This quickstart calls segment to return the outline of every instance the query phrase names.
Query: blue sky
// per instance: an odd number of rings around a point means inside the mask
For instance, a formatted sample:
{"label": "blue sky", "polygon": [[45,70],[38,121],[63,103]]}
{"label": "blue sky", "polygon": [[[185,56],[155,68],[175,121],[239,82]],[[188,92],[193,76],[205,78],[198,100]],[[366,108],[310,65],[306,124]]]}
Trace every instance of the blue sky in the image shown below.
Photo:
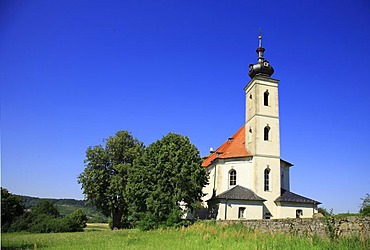
{"label": "blue sky", "polygon": [[370,131],[370,69],[370,4],[367,0],[346,1],[151,1],[34,1],[2,0],[0,4],[0,76],[1,98],[1,185],[16,194],[55,198],[84,198],[76,177],[84,170],[85,149],[89,146],[101,144],[103,139],[120,130],[127,130],[147,145],[171,132],[187,135],[204,156],[211,147],[216,148],[245,123],[245,103],[243,89],[248,82],[248,65],[257,61],[258,29],[263,29],[265,56],[275,68],[274,78],[279,79],[281,150],[282,158],[296,164],[291,170],[291,188],[294,192],[321,201],[327,209],[333,208],[335,212],[357,212],[363,196],[370,191]]}

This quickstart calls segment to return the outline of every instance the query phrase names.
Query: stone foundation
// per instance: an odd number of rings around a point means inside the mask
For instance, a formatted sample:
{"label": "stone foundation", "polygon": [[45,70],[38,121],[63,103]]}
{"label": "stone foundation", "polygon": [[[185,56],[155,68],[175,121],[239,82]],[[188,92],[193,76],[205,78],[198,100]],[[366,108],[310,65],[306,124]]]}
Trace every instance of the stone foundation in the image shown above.
{"label": "stone foundation", "polygon": [[306,219],[287,219],[255,220],[238,220],[228,221],[220,220],[216,223],[223,225],[229,225],[239,223],[243,223],[248,228],[265,233],[285,233],[308,236],[331,237],[351,237],[370,238],[370,217],[364,217],[348,216],[350,217],[336,218],[330,217]]}

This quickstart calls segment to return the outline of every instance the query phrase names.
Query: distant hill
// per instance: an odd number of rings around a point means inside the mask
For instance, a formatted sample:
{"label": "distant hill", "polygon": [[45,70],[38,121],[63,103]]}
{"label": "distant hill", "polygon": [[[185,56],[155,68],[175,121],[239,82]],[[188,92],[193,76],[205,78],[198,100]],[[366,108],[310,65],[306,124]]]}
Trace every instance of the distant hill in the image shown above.
{"label": "distant hill", "polygon": [[32,197],[28,196],[16,195],[21,198],[24,204],[25,208],[31,210],[39,201],[46,200],[56,204],[59,212],[63,217],[67,216],[76,210],[80,208],[84,210],[88,218],[88,222],[93,223],[99,223],[97,222],[106,223],[108,220],[108,218],[98,211],[94,206],[87,204],[87,202],[83,200],[67,199],[56,199],[44,198]]}

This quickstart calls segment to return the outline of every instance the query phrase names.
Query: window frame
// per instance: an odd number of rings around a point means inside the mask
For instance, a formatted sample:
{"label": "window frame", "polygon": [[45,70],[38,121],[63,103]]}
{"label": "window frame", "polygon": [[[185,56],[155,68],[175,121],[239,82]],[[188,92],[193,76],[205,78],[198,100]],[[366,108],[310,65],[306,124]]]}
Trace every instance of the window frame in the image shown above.
{"label": "window frame", "polygon": [[247,217],[245,215],[246,207],[239,207],[238,212],[238,219],[244,219]]}
{"label": "window frame", "polygon": [[[235,186],[236,184],[237,177],[237,173],[235,169],[231,169],[229,172],[229,186]],[[235,184],[232,184],[233,183]]]}
{"label": "window frame", "polygon": [[271,191],[270,188],[270,175],[271,171],[270,168],[266,168],[264,171],[264,191],[266,192]]}

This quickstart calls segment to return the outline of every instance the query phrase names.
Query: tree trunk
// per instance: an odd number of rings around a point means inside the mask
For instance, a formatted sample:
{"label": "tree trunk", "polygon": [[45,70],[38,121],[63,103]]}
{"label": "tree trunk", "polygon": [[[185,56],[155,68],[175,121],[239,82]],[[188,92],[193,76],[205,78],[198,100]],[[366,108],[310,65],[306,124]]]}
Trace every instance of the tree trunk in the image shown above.
{"label": "tree trunk", "polygon": [[117,229],[121,229],[122,224],[121,223],[122,218],[123,214],[122,210],[120,209],[115,209],[112,214],[112,218],[113,222],[112,223],[112,228],[113,230]]}

